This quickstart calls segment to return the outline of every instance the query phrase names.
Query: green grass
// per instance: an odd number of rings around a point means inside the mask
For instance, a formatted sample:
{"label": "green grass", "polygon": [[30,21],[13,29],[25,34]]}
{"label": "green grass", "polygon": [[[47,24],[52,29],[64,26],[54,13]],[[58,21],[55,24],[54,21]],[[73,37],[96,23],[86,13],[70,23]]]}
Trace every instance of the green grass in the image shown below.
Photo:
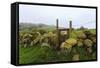
{"label": "green grass", "polygon": [[[72,61],[72,59],[73,53],[66,54],[64,53],[60,53],[59,55],[58,51],[55,50],[51,48],[47,47],[41,47],[40,45],[36,45],[24,48],[24,47],[21,46],[23,45],[19,45],[19,64],[23,64],[34,63],[44,63],[48,62],[63,61]],[[77,52],[80,56],[80,60],[91,60],[96,59],[96,51],[92,54],[91,55],[87,55],[87,54],[86,50],[82,47],[77,47],[76,46]],[[81,31],[82,30],[76,30],[72,32],[70,36],[71,38],[75,38],[76,39],[77,37],[77,33]],[[90,31],[94,33],[95,32],[97,31],[94,29],[90,29]]]}
{"label": "green grass", "polygon": [[[58,54],[58,51],[55,50],[47,47],[41,47],[38,45],[35,46],[24,48],[20,46],[19,49],[19,64],[35,63],[45,63],[49,62],[62,61],[73,61],[72,58],[72,57],[74,54],[72,52],[67,54],[66,53],[62,53]],[[80,56],[80,60],[91,60],[96,59],[96,54],[95,56],[96,52],[94,52],[94,53],[90,55],[86,55],[87,51],[86,53],[86,49],[85,51],[84,48],[80,47],[76,47],[77,51],[77,52]]]}
{"label": "green grass", "polygon": [[[60,61],[61,59],[61,61],[65,60],[63,61],[67,60],[67,58],[64,54],[60,54],[60,56],[57,51],[53,49],[46,47],[41,47],[38,45],[30,47],[25,48],[21,47],[21,44],[19,47],[19,63],[22,64],[33,63],[37,63],[46,62],[44,63],[49,62]],[[68,59],[69,61],[69,58]]]}
{"label": "green grass", "polygon": [[[75,38],[76,40],[78,35],[76,34],[80,34],[78,33],[82,32],[82,30],[73,30],[70,36],[70,38]],[[89,28],[90,32],[95,33],[96,33],[96,29],[90,29]]]}
{"label": "green grass", "polygon": [[89,30],[93,33],[96,33],[96,29],[91,29]]}
{"label": "green grass", "polygon": [[59,52],[51,48],[45,47],[41,47],[38,45],[37,45],[30,47],[25,48],[21,47],[21,44],[19,47],[19,64],[23,64],[32,63],[44,63],[49,62],[62,61],[71,61],[72,55],[73,54],[65,54],[60,52],[60,54],[58,53]]}

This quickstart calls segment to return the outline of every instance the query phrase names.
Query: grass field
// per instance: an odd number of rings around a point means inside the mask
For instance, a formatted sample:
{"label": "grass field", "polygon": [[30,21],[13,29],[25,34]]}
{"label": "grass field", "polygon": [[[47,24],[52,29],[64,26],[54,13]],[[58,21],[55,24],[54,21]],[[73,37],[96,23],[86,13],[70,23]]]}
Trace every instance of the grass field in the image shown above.
{"label": "grass field", "polygon": [[41,47],[38,45],[35,46],[27,48],[19,47],[20,49],[20,53],[19,51],[20,57],[19,63],[23,64],[32,63],[37,63],[46,62],[44,63],[49,62],[61,61],[70,60],[70,58],[65,58],[67,57],[63,55],[65,54],[61,54],[59,55],[57,51],[56,51],[51,48],[45,47]]}
{"label": "grass field", "polygon": [[[30,47],[25,47],[27,48],[22,47],[22,44],[20,44],[19,47],[19,64],[23,64],[34,63],[46,63],[50,62],[65,61],[73,61],[72,58],[74,55],[73,51],[74,51],[75,48],[77,52],[77,54],[81,55],[80,56],[79,61],[84,60],[95,60],[96,58],[96,50],[93,50],[95,51],[91,54],[87,54],[86,50],[82,47],[77,47],[79,46],[74,47],[71,52],[67,54],[65,53],[63,53],[59,51],[55,50],[52,48],[47,47],[43,47],[39,46],[42,44],[35,45]],[[77,38],[77,33],[81,31],[78,30],[76,30],[71,33],[71,38]],[[95,29],[91,29],[90,31],[94,33],[96,32]]]}
{"label": "grass field", "polygon": [[[19,58],[20,58],[19,62],[20,64],[35,63],[46,63],[50,62],[65,61],[74,61],[72,59],[73,53],[66,54],[62,53],[59,54],[57,51],[47,47],[41,47],[38,45],[30,47],[27,48],[24,48],[20,46],[19,49],[20,49],[19,52]],[[95,60],[96,58],[96,52],[92,53],[94,54],[86,55],[86,53],[87,53],[84,49],[80,47],[76,47],[78,51],[78,54],[80,54],[80,61],[83,60]]]}

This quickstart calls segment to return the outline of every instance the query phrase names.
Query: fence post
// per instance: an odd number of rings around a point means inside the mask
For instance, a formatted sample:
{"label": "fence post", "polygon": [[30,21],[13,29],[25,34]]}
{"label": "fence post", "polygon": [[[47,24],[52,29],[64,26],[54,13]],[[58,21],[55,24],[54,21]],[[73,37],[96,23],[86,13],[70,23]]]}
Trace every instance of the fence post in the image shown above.
{"label": "fence post", "polygon": [[58,31],[58,18],[56,21],[56,27]]}
{"label": "fence post", "polygon": [[57,50],[61,49],[60,48],[60,37],[59,26],[59,21],[60,20],[56,19],[56,24],[57,36]]}
{"label": "fence post", "polygon": [[70,19],[69,24],[69,37],[70,37],[72,30],[72,21]]}

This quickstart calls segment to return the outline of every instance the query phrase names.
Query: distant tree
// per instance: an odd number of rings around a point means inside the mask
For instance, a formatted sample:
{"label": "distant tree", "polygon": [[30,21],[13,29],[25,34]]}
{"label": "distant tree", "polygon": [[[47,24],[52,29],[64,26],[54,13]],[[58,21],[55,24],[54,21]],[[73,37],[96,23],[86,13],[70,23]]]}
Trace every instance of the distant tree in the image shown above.
{"label": "distant tree", "polygon": [[82,30],[86,30],[89,29],[84,27],[84,26],[82,26],[78,29]]}
{"label": "distant tree", "polygon": [[79,28],[82,30],[86,29],[82,26]]}

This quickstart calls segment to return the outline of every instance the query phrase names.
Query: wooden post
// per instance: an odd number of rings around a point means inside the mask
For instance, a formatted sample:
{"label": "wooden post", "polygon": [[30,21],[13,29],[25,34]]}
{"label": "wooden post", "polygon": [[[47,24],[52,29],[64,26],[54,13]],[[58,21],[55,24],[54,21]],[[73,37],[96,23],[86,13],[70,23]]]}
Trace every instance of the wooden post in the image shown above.
{"label": "wooden post", "polygon": [[70,37],[72,30],[72,21],[70,19],[69,24],[69,37]]}
{"label": "wooden post", "polygon": [[70,31],[72,31],[72,21],[70,21],[70,26],[69,24],[70,28]]}
{"label": "wooden post", "polygon": [[58,18],[56,21],[56,27],[58,30]]}
{"label": "wooden post", "polygon": [[57,36],[57,42],[58,40],[57,44],[57,48],[56,46],[57,50],[59,50],[60,46],[60,35],[59,26],[59,22],[58,24],[59,20],[57,18],[56,20],[56,24]]}

